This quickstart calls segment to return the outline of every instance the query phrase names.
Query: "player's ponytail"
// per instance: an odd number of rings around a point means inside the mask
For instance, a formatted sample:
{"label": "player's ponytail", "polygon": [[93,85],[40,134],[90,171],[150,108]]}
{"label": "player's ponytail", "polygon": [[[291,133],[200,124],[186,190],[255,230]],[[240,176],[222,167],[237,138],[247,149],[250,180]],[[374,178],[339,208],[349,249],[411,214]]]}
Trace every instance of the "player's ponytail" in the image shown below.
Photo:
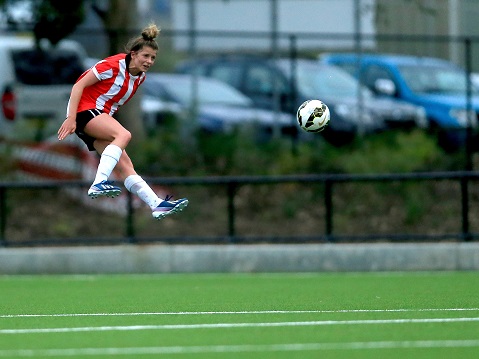
{"label": "player's ponytail", "polygon": [[158,45],[155,39],[159,35],[160,29],[154,24],[152,23],[143,29],[140,37],[133,38],[126,46],[126,52],[129,53],[141,50],[144,46],[148,46],[157,51],[158,49]]}

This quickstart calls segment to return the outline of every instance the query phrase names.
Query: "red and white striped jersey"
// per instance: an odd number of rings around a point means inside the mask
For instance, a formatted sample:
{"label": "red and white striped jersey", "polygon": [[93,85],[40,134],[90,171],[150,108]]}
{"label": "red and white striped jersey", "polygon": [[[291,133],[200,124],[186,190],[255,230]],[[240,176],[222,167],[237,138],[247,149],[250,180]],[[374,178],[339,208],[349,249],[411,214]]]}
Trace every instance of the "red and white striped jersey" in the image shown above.
{"label": "red and white striped jersey", "polygon": [[[80,101],[77,112],[83,111],[96,108],[105,113],[112,115],[135,94],[140,84],[144,81],[146,76],[144,71],[135,77],[128,72],[126,60],[126,54],[118,54],[106,58],[94,65],[91,69],[100,82],[85,88]],[[80,77],[79,80],[90,70],[86,70]]]}

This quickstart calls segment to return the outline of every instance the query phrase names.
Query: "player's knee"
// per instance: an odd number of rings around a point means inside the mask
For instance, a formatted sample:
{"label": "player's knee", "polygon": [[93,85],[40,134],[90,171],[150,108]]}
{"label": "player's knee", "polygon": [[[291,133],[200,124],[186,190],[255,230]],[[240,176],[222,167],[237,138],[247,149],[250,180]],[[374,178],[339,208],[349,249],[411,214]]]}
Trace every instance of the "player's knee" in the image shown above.
{"label": "player's knee", "polygon": [[125,147],[130,141],[132,136],[130,131],[129,131],[125,129],[119,135],[118,133],[117,140],[118,138]]}

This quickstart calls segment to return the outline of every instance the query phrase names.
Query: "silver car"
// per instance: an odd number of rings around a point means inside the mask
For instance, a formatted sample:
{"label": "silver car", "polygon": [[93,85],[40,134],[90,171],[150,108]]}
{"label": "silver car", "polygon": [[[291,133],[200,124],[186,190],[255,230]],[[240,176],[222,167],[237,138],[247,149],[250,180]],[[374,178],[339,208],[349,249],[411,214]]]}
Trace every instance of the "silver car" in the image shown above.
{"label": "silver car", "polygon": [[202,130],[213,133],[227,133],[244,128],[255,128],[262,135],[271,135],[275,133],[286,135],[291,135],[299,130],[294,116],[290,114],[272,111],[255,107],[253,101],[232,87],[220,81],[214,79],[182,74],[154,73],[148,73],[147,78],[141,88],[143,92],[142,105],[147,127],[155,126],[161,123],[162,113],[171,113],[184,120],[186,124],[192,127],[198,127]]}

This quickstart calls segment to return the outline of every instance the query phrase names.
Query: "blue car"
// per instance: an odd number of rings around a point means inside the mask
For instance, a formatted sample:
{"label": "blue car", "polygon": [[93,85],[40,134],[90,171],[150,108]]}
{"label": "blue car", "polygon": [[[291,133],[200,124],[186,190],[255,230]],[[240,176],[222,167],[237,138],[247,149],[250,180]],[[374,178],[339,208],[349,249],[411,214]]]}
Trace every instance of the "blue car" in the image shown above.
{"label": "blue car", "polygon": [[[479,92],[476,87],[469,85],[471,96],[468,96],[468,78],[465,70],[448,61],[436,58],[398,55],[362,54],[359,59],[357,54],[327,54],[321,56],[320,61],[324,63],[337,65],[350,73],[377,94],[384,96],[398,98],[425,108],[430,130],[438,135],[438,142],[444,149],[453,151],[461,148],[466,144],[468,128],[475,129],[478,123],[479,105]],[[468,117],[467,111],[468,103],[471,109]]]}

